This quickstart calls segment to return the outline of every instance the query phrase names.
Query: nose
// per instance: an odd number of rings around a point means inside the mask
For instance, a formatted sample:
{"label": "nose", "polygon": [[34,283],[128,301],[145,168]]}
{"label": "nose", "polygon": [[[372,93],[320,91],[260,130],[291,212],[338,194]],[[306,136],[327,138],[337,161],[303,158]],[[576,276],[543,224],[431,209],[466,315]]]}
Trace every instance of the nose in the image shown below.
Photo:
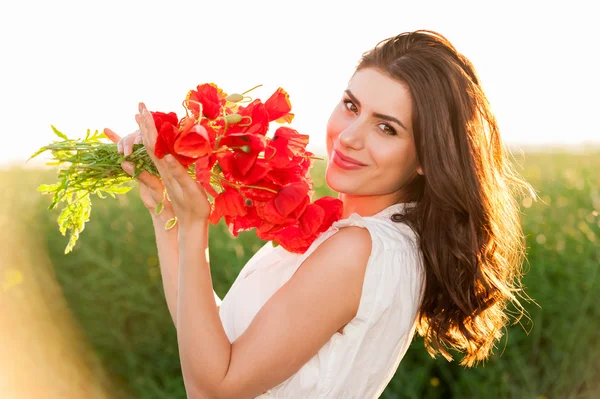
{"label": "nose", "polygon": [[340,143],[342,146],[358,150],[364,147],[364,138],[362,132],[363,129],[361,129],[360,122],[356,119],[349,125],[345,129],[341,131],[338,137]]}

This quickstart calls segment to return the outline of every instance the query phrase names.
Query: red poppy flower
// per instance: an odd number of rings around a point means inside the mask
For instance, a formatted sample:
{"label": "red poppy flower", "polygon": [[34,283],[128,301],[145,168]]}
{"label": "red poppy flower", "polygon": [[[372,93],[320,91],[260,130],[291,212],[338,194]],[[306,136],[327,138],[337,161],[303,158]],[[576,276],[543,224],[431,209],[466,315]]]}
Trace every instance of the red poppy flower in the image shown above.
{"label": "red poppy flower", "polygon": [[269,241],[275,241],[288,251],[294,253],[304,253],[316,239],[317,235],[304,236],[298,222],[296,222],[278,226],[266,231],[261,231],[257,229],[256,233],[259,238]]}
{"label": "red poppy flower", "polygon": [[328,230],[333,223],[341,218],[343,211],[343,205],[342,201],[336,198],[325,196],[315,201],[313,204],[321,207],[324,211],[324,218],[320,227],[318,228],[317,233],[320,233]]}
{"label": "red poppy flower", "polygon": [[289,252],[296,253],[305,253],[317,237],[316,235],[311,236],[307,237],[302,236],[300,227],[296,224],[288,227],[279,232],[274,239],[277,242]]}
{"label": "red poppy flower", "polygon": [[269,122],[268,115],[264,105],[259,99],[256,99],[246,106],[239,107],[237,114],[242,116],[242,120],[235,124],[230,124],[225,134],[226,136],[231,134],[242,133],[264,135],[268,132]]}
{"label": "red poppy flower", "polygon": [[184,118],[183,125],[174,142],[173,147],[174,154],[194,159],[208,155],[211,153],[211,149],[210,138],[205,127],[197,124],[192,118]]}
{"label": "red poppy flower", "polygon": [[209,194],[214,198],[215,198],[219,195],[210,184],[211,171],[216,161],[216,156],[213,154],[209,155],[196,159],[195,166],[196,180],[201,183],[201,184],[207,192]]}
{"label": "red poppy flower", "polygon": [[309,140],[308,135],[299,134],[296,130],[286,127],[279,127],[275,132],[273,137],[268,143],[268,145],[265,151],[265,157],[271,167],[278,168],[286,167],[293,158],[297,156],[302,155]]}
{"label": "red poppy flower", "polygon": [[322,224],[325,217],[325,211],[322,207],[314,203],[310,203],[306,208],[299,220],[299,224],[301,232],[303,237],[308,237],[314,235],[318,231]]}
{"label": "red poppy flower", "polygon": [[276,224],[280,224],[292,222],[300,217],[310,202],[310,186],[304,182],[298,182],[292,183],[282,188],[277,195],[270,201],[266,203],[264,207],[258,209],[259,216],[264,220],[270,223]]}
{"label": "red poppy flower", "polygon": [[158,130],[154,153],[160,159],[164,158],[165,155],[172,154],[177,159],[179,163],[186,167],[187,167],[195,161],[195,158],[180,154],[175,149],[175,144],[180,133],[178,127],[167,122],[165,122],[160,126],[160,130]]}
{"label": "red poppy flower", "polygon": [[163,124],[168,123],[166,124],[177,126],[179,122],[177,115],[173,112],[168,113],[158,112],[151,112],[157,131],[161,128]]}
{"label": "red poppy flower", "polygon": [[240,216],[244,216],[248,213],[245,204],[244,199],[236,189],[226,186],[223,192],[220,193],[214,200],[209,220],[212,224],[217,224],[221,217],[226,216],[230,216],[235,217]]}
{"label": "red poppy flower", "polygon": [[186,98],[186,106],[196,118],[199,116],[200,108],[200,103],[202,106],[202,112],[205,117],[211,119],[216,119],[221,113],[222,108],[226,102],[227,94],[222,91],[216,84],[212,83],[198,85],[196,90],[190,90]]}
{"label": "red poppy flower", "polygon": [[291,104],[289,100],[289,96],[287,92],[282,88],[278,88],[274,94],[265,102],[265,107],[267,111],[269,117],[269,121],[275,121],[281,123],[289,123],[293,120],[294,114],[290,113],[291,109]]}
{"label": "red poppy flower", "polygon": [[308,153],[305,156],[292,158],[292,159],[286,168],[271,168],[267,174],[266,179],[271,181],[276,184],[283,186],[293,182],[304,181],[312,186],[312,179],[309,173],[309,170],[313,163],[313,160],[309,157],[312,153]]}
{"label": "red poppy flower", "polygon": [[229,231],[233,236],[237,237],[240,231],[249,230],[256,227],[260,225],[261,221],[254,206],[246,207],[247,212],[246,215],[240,216],[225,216],[225,221],[228,226]]}
{"label": "red poppy flower", "polygon": [[219,142],[219,146],[227,146],[233,150],[233,160],[235,166],[242,176],[246,175],[255,162],[260,152],[264,150],[265,146],[264,136],[253,134],[229,134],[221,139]]}
{"label": "red poppy flower", "polygon": [[253,186],[259,187],[261,188],[247,187],[243,187],[241,188],[245,196],[253,201],[260,202],[267,202],[271,200],[275,197],[282,186],[276,184],[270,181],[263,179],[253,183]]}

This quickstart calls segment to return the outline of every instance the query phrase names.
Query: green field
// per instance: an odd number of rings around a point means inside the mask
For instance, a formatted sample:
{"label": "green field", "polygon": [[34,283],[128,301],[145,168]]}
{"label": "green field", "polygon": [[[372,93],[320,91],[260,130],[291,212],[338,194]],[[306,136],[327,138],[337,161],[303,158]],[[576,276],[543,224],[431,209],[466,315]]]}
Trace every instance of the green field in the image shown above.
{"label": "green field", "polygon": [[[117,199],[95,200],[91,217],[72,254],[62,254],[68,239],[59,234],[56,219],[58,212],[45,210],[51,199],[36,192],[38,184],[55,182],[54,171],[13,168],[0,172],[2,187],[2,256],[0,273],[2,329],[0,355],[7,362],[2,342],[16,343],[23,359],[40,356],[32,342],[44,343],[43,348],[60,348],[41,358],[36,370],[45,369],[50,384],[54,375],[65,384],[77,384],[92,397],[161,399],[185,397],[174,328],[164,300],[151,220],[138,198],[136,189]],[[541,198],[536,203],[524,198],[521,203],[523,225],[527,237],[528,259],[524,281],[526,292],[536,303],[522,301],[529,314],[516,325],[510,326],[491,359],[476,368],[466,369],[442,358],[431,359],[425,350],[421,338],[416,338],[382,398],[600,398],[600,311],[597,306],[600,299],[600,151],[573,153],[529,153],[517,156],[518,170],[535,188]],[[243,265],[262,244],[250,231],[233,240],[223,225],[211,226],[210,249],[215,291],[223,298]],[[313,171],[318,197],[330,194],[323,183],[323,162],[318,162]],[[25,363],[11,362],[12,373],[32,375]],[[4,392],[2,398],[22,397],[16,393]],[[77,374],[73,370],[80,370],[81,380],[68,379]],[[25,342],[25,332],[34,336]],[[46,319],[35,315],[43,310]]]}

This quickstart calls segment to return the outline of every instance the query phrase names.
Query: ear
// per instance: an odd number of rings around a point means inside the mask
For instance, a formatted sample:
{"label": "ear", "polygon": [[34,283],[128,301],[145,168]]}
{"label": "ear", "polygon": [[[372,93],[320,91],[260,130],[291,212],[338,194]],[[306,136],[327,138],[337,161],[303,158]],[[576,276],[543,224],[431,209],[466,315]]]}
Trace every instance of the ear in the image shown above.
{"label": "ear", "polygon": [[424,175],[422,167],[419,166],[417,169],[417,173],[420,175]]}

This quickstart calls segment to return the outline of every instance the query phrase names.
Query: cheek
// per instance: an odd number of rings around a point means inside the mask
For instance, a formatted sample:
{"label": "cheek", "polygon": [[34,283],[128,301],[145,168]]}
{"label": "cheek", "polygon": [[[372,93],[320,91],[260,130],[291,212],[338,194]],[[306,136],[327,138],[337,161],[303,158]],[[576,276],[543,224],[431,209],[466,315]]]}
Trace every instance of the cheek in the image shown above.
{"label": "cheek", "polygon": [[378,172],[381,176],[381,178],[387,180],[390,185],[401,185],[416,171],[416,155],[414,150],[408,145],[396,146],[378,146],[379,150],[377,154],[373,153],[373,157],[376,157],[378,166]]}
{"label": "cheek", "polygon": [[343,120],[336,108],[331,115],[327,123],[326,132],[326,141],[328,157],[329,155],[330,157],[333,146],[333,144],[344,127]]}

